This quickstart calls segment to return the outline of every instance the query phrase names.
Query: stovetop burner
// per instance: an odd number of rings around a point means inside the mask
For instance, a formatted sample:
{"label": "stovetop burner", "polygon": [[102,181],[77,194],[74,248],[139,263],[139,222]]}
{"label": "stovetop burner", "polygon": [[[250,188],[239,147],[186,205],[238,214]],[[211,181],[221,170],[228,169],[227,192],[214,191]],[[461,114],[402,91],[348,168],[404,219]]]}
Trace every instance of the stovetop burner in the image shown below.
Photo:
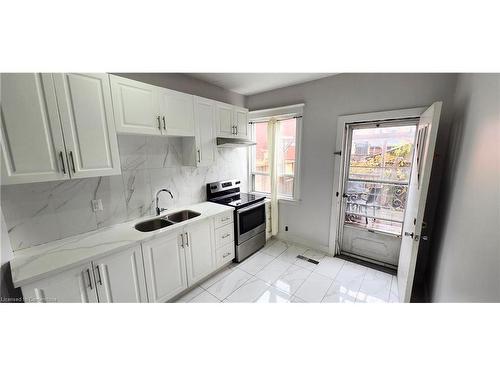
{"label": "stovetop burner", "polygon": [[264,195],[244,193],[240,192],[240,181],[236,180],[228,180],[226,181],[221,181],[207,184],[207,200],[213,202],[231,206],[237,208],[241,208],[266,199]]}

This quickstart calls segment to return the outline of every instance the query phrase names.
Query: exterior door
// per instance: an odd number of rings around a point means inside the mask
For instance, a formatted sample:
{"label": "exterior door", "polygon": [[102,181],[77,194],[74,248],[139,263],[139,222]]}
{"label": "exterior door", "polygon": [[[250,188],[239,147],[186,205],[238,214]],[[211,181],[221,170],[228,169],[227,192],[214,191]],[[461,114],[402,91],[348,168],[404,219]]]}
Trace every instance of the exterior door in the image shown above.
{"label": "exterior door", "polygon": [[163,302],[167,301],[182,291],[187,288],[186,267],[182,232],[178,230],[163,237],[149,241],[143,244],[143,251],[145,267],[148,298],[150,302]]}
{"label": "exterior door", "polygon": [[99,300],[99,302],[147,302],[147,296],[142,254],[140,246],[135,246],[92,262],[93,266]]}
{"label": "exterior door", "polygon": [[159,103],[159,88],[154,86],[121,77],[110,75],[110,79],[114,111],[116,123],[116,131],[119,133],[124,133],[154,135],[161,135],[162,124]]}
{"label": "exterior door", "polygon": [[217,131],[217,135],[224,137],[234,137],[236,132],[235,128],[235,124],[233,121],[233,106],[222,103],[216,103],[216,117]]}
{"label": "exterior door", "polygon": [[1,150],[1,184],[11,184],[61,180],[69,179],[68,167],[63,137],[58,111],[52,76],[51,74],[38,74],[25,73],[17,74],[5,73],[0,75],[0,85],[1,89],[0,100],[0,120],[1,132],[0,136]]}
{"label": "exterior door", "polygon": [[195,116],[196,144],[196,156],[197,166],[207,166],[212,164],[215,160],[215,105],[213,101],[195,96],[195,108],[194,112]]}
{"label": "exterior door", "polygon": [[63,74],[54,74],[54,79],[64,135],[71,176],[78,178],[121,174],[120,163],[110,87],[107,74],[83,74],[65,73]]}
{"label": "exterior door", "polygon": [[187,232],[186,249],[187,274],[188,280],[189,287],[199,280],[208,275],[215,269],[215,258],[212,234],[214,232],[211,220],[205,220],[188,226]]}
{"label": "exterior door", "polygon": [[193,96],[179,92],[166,89],[159,89],[160,93],[160,108],[162,115],[162,130],[163,134],[174,136],[194,136],[194,117]]}
{"label": "exterior door", "polygon": [[236,108],[235,111],[236,133],[239,138],[248,138],[249,134],[248,133],[248,110],[244,108]]}
{"label": "exterior door", "polygon": [[434,151],[440,116],[442,104],[441,102],[436,102],[427,109],[421,116],[418,124],[415,149],[406,210],[403,227],[403,234],[400,252],[397,277],[398,281],[399,296],[401,302],[410,302],[417,256],[428,189],[434,155]]}
{"label": "exterior door", "polygon": [[84,303],[91,302],[97,302],[96,284],[92,272],[91,263],[71,269],[22,287],[22,291],[25,302],[61,302],[65,303],[72,302]]}

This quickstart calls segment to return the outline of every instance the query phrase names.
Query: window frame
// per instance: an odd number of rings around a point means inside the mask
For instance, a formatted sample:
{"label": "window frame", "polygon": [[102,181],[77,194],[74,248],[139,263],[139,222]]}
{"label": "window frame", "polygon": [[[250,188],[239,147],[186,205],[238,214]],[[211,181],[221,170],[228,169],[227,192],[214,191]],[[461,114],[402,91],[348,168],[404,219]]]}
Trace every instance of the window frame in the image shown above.
{"label": "window frame", "polygon": [[[287,195],[278,195],[278,200],[285,202],[300,202],[300,177],[302,133],[303,119],[303,113],[304,103],[294,105],[254,111],[249,112],[249,124],[251,139],[255,142],[255,128],[254,123],[267,122],[273,117],[279,120],[284,120],[296,117],[295,151],[296,150],[295,166],[294,174],[282,174],[284,176],[293,178],[293,193],[291,196]],[[254,188],[254,176],[259,175],[270,176],[270,173],[258,172],[254,172],[254,164],[255,146],[249,147],[248,160],[248,191],[264,195],[269,197],[271,193],[256,191]]]}

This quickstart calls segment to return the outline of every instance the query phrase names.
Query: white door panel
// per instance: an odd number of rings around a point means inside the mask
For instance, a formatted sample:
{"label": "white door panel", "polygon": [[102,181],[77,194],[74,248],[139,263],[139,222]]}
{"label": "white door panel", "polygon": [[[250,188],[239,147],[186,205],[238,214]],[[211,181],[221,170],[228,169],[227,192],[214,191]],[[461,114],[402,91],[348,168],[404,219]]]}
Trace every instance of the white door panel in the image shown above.
{"label": "white door panel", "polygon": [[22,291],[25,302],[61,302],[65,303],[72,302],[97,302],[96,284],[92,272],[91,263],[71,269],[22,287]]}
{"label": "white door panel", "polygon": [[215,160],[215,105],[213,101],[207,99],[196,97],[195,100],[195,119],[196,141],[196,160],[198,166],[207,166],[212,164]]}
{"label": "white door panel", "polygon": [[190,286],[199,280],[208,275],[215,269],[215,255],[212,235],[214,231],[212,220],[205,220],[191,225],[187,227],[186,255],[187,269],[188,285]]}
{"label": "white door panel", "polygon": [[165,89],[160,89],[160,108],[162,115],[162,132],[167,135],[176,136],[194,136],[194,114],[193,97],[194,96],[171,90]]}
{"label": "white door panel", "polygon": [[231,105],[220,103],[216,103],[216,115],[217,135],[224,137],[235,137],[235,131],[233,119],[233,108]]}
{"label": "white door panel", "polygon": [[0,76],[1,95],[0,100],[1,109],[0,116],[1,134],[2,184],[10,184],[59,180],[64,180],[69,178],[65,149],[52,76],[51,74],[27,73],[15,74],[5,73]]}
{"label": "white door panel", "polygon": [[248,129],[248,110],[244,108],[235,108],[235,115],[234,113],[237,130],[236,134],[237,134],[238,138],[248,138],[249,134]]}
{"label": "white door panel", "polygon": [[147,298],[145,278],[141,248],[139,245],[102,258],[93,262],[94,273],[100,302],[147,302]]}
{"label": "white door panel", "polygon": [[147,286],[147,290],[149,302],[163,302],[167,301],[182,291],[187,288],[186,267],[184,249],[181,245],[181,231],[176,231],[163,237],[149,241],[143,244],[143,252],[145,267]]}
{"label": "white door panel", "polygon": [[109,82],[107,74],[83,74],[65,73],[54,75],[54,79],[61,117],[66,147],[69,158],[70,169],[72,177],[90,177],[121,174],[119,156]]}
{"label": "white door panel", "polygon": [[121,77],[110,75],[114,111],[116,123],[116,128],[118,133],[161,135],[161,131],[159,97],[159,88],[154,86]]}
{"label": "white door panel", "polygon": [[417,129],[417,133],[415,149],[406,209],[403,227],[403,234],[399,259],[397,276],[398,280],[399,295],[401,302],[410,302],[421,231],[429,183],[432,167],[434,151],[442,104],[441,102],[436,102],[427,109],[421,116]]}

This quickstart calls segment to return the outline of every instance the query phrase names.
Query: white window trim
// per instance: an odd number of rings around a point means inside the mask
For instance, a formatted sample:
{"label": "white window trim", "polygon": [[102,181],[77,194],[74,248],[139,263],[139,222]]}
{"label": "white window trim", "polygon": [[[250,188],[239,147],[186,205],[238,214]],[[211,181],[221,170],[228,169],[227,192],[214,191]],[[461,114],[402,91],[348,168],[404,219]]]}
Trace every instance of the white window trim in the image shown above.
{"label": "white window trim", "polygon": [[[301,168],[301,154],[303,115],[304,103],[299,104],[274,108],[252,111],[249,112],[249,122],[266,122],[272,117],[281,120],[298,116],[296,124],[296,167],[294,179],[294,187],[293,196],[278,196],[279,202],[295,204],[300,202]],[[253,192],[253,155],[249,149],[248,158],[248,191]],[[255,141],[255,127],[251,126],[251,138]],[[257,193],[270,197],[270,193],[256,192]]]}

